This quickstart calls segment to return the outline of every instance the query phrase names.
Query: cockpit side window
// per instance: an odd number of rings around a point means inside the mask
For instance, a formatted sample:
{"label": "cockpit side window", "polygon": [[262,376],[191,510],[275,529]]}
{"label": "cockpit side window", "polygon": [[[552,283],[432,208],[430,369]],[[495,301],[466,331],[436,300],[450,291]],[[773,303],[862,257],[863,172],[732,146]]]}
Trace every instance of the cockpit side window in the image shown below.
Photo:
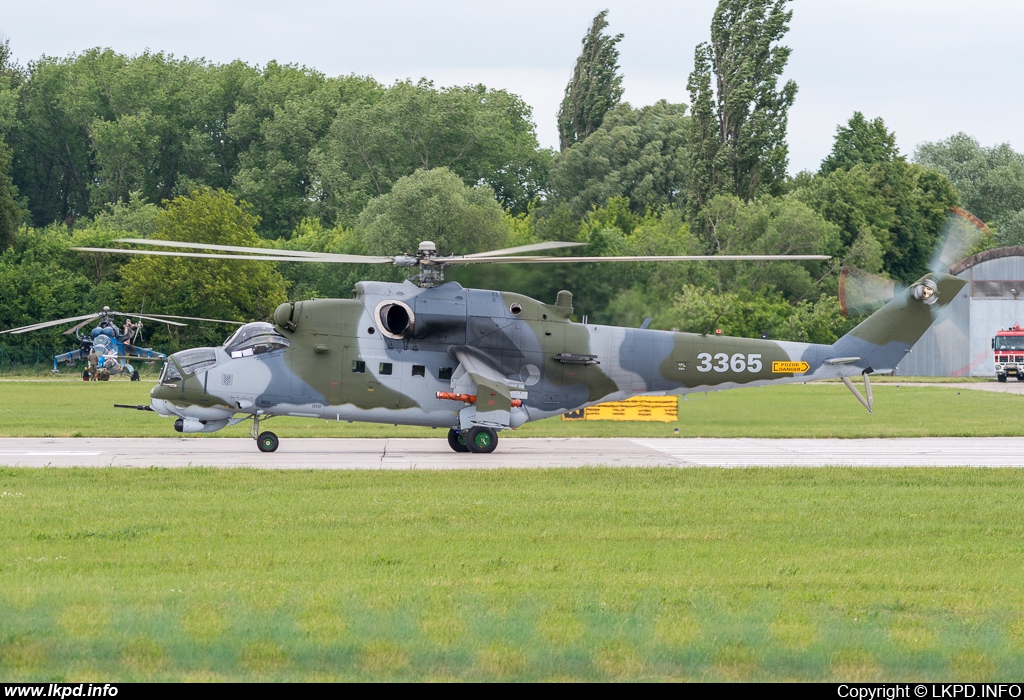
{"label": "cockpit side window", "polygon": [[272,324],[260,322],[245,324],[224,342],[224,350],[233,358],[239,358],[262,354],[289,347],[291,341],[277,332]]}

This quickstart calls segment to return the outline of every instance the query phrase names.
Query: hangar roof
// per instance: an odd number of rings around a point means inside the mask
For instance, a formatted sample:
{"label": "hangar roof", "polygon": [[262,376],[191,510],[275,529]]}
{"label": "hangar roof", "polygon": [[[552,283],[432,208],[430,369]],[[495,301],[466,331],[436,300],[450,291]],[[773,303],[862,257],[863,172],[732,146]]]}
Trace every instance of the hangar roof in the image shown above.
{"label": "hangar roof", "polygon": [[952,265],[949,270],[949,274],[954,275],[958,275],[962,272],[981,263],[1001,258],[1014,257],[1020,257],[1024,258],[1024,246],[1009,246],[989,250],[967,257]]}

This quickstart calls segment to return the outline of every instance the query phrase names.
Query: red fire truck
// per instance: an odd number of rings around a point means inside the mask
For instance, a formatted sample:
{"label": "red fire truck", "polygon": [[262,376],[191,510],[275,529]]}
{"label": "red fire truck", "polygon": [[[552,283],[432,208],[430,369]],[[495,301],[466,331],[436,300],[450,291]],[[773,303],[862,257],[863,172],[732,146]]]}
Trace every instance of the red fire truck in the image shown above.
{"label": "red fire truck", "polygon": [[1006,330],[999,330],[992,340],[992,347],[994,351],[995,370],[998,381],[1003,382],[1007,380],[1008,375],[1015,375],[1018,381],[1024,381],[1024,331],[1018,323]]}

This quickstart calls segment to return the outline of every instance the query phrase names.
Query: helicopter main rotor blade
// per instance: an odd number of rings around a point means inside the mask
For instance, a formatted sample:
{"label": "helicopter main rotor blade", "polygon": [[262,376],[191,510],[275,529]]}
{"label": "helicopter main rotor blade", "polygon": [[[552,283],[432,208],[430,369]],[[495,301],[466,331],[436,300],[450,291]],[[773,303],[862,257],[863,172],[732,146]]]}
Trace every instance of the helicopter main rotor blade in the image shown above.
{"label": "helicopter main rotor blade", "polygon": [[794,261],[827,260],[832,256],[822,255],[697,255],[693,256],[599,256],[577,257],[534,257],[530,256],[473,258],[445,258],[440,261],[446,265],[453,265],[483,263],[507,263],[511,264],[530,263],[626,262],[696,261]]}
{"label": "helicopter main rotor blade", "polygon": [[526,245],[510,248],[482,252],[469,254],[461,257],[468,259],[472,259],[510,255],[521,253],[562,248],[585,246],[587,243],[577,242],[550,241],[539,243]]}
{"label": "helicopter main rotor blade", "polygon": [[[118,312],[111,312],[117,315],[132,317],[144,318],[160,322],[165,322],[164,319],[177,319],[201,321],[239,325],[245,325],[246,322],[232,321],[221,319],[217,319],[161,314],[156,314],[143,316],[138,314],[130,314]],[[184,324],[176,324],[179,325],[186,325]]]}
{"label": "helicopter main rotor blade", "polygon": [[150,320],[158,322],[181,327],[184,327],[188,324],[186,324],[146,315],[132,314],[127,314],[116,312],[111,312],[112,314],[124,316],[131,318],[136,318]]}
{"label": "helicopter main rotor blade", "polygon": [[90,314],[90,315],[66,318],[47,322],[39,323],[3,331],[0,331],[0,334],[19,334],[32,331],[54,326],[61,325],[68,322],[94,319],[99,318],[101,314]]}
{"label": "helicopter main rotor blade", "polygon": [[64,335],[70,335],[89,323],[93,319],[87,319],[82,321],[71,328],[63,332]]}
{"label": "helicopter main rotor blade", "polygon": [[338,254],[322,252],[300,251],[272,248],[266,248],[194,243],[188,242],[124,238],[126,239],[115,239],[115,242],[154,246],[191,249],[198,250],[210,250],[266,256],[284,256],[321,262],[325,256],[332,258],[332,262],[373,263],[392,263],[393,257],[347,254]]}
{"label": "helicopter main rotor blade", "polygon": [[176,257],[208,258],[214,259],[289,262],[320,262],[343,263],[393,263],[393,258],[373,258],[366,256],[317,253],[315,257],[305,257],[299,258],[280,255],[251,256],[245,255],[167,251],[157,251],[103,248],[75,247],[71,249],[82,252],[99,252],[117,254],[142,255]]}

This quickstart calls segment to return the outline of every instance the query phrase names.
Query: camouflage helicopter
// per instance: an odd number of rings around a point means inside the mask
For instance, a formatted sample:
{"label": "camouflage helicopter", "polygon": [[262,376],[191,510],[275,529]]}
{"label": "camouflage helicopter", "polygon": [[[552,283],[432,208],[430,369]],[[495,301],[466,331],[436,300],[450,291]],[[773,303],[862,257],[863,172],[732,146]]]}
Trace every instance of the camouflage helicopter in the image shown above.
{"label": "camouflage helicopter", "polygon": [[[187,325],[171,319],[206,321],[243,325],[239,322],[158,314],[150,315],[132,314],[111,310],[109,306],[104,306],[100,312],[81,316],[54,320],[1,331],[0,334],[21,334],[79,321],[71,328],[63,332],[64,336],[74,334],[79,344],[79,348],[53,356],[53,373],[59,372],[59,363],[72,367],[77,360],[88,360],[94,352],[96,357],[95,368],[85,367],[82,379],[108,381],[113,375],[125,375],[132,381],[139,381],[139,372],[129,361],[134,360],[153,362],[167,359],[166,354],[136,345],[143,328],[143,319],[181,327]],[[87,335],[81,331],[84,327],[94,322],[96,324]],[[116,317],[123,317],[125,321],[123,330]]]}
{"label": "camouflage helicopter", "polygon": [[[248,323],[237,330],[220,346],[185,350],[169,356],[147,405],[125,406],[173,417],[176,432],[208,434],[249,419],[259,451],[275,452],[279,437],[260,427],[269,417],[293,416],[448,428],[448,445],[456,452],[489,453],[495,449],[500,431],[595,404],[642,395],[667,395],[839,377],[870,412],[873,404],[869,374],[891,372],[965,283],[940,271],[927,274],[831,346],[826,345],[598,325],[572,321],[572,292],[560,291],[552,304],[515,293],[465,288],[455,282],[444,282],[445,266],[490,263],[519,264],[586,262],[705,260],[823,260],[829,256],[677,256],[543,257],[521,254],[582,244],[552,242],[466,255],[440,255],[431,241],[422,241],[415,255],[360,256],[121,238],[122,243],[178,250],[78,249],[100,252],[296,262],[379,263],[415,269],[417,274],[404,282],[357,282],[352,299],[322,299],[285,303],[276,308],[272,323]],[[866,397],[848,379],[859,374],[864,378]]]}

